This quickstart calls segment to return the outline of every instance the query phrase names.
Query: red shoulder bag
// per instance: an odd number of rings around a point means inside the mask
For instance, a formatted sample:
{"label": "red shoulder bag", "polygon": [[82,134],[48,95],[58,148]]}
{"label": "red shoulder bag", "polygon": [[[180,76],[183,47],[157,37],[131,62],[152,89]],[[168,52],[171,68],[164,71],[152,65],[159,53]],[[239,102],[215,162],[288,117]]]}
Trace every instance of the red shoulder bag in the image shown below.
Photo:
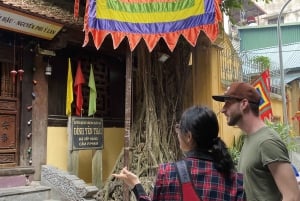
{"label": "red shoulder bag", "polygon": [[187,168],[186,162],[183,160],[176,162],[176,166],[180,181],[182,189],[183,199],[183,201],[202,201],[200,197],[196,192],[190,178],[190,175]]}

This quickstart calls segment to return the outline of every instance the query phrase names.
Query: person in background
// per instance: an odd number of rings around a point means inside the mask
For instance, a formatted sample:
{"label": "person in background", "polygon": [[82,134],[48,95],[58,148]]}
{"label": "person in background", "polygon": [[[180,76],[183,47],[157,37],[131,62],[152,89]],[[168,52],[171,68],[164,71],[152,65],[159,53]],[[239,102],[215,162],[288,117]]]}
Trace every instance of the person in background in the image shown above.
{"label": "person in background", "polygon": [[247,83],[241,82],[235,82],[230,85],[224,95],[220,95],[212,96],[213,99],[225,103],[221,111],[226,116],[228,126],[238,126],[246,135],[243,146],[241,151],[240,158],[238,165],[238,171],[244,174],[244,186],[247,197],[247,201],[300,201],[300,194],[296,179],[292,167],[290,163],[288,150],[276,131],[270,128],[260,119],[259,112],[259,105],[261,100],[261,96],[253,86]]}
{"label": "person in background", "polygon": [[[187,167],[189,176],[199,200],[212,201],[232,201],[230,200],[241,201],[246,200],[243,188],[243,184],[242,175],[236,172],[233,161],[228,151],[224,142],[218,137],[219,129],[218,121],[215,113],[207,107],[203,106],[194,106],[184,111],[181,117],[180,122],[175,128],[179,142],[180,148],[186,157],[183,160]],[[125,167],[121,170],[119,174],[113,174],[113,176],[122,180],[126,183],[133,192],[139,201],[148,201],[152,200],[159,201],[178,201],[184,200],[182,186],[179,178],[178,171],[174,162],[160,164],[158,169],[153,192],[151,197],[146,194],[144,189],[140,182],[139,178]],[[192,200],[196,201],[197,199]]]}

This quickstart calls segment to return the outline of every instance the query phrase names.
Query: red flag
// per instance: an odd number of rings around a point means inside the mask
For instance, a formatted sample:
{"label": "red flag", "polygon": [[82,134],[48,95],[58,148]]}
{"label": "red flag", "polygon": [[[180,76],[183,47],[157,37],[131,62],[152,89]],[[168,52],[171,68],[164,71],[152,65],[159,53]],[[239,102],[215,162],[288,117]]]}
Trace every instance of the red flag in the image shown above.
{"label": "red flag", "polygon": [[271,119],[273,116],[271,104],[270,95],[270,76],[269,71],[268,69],[264,71],[258,79],[254,81],[253,85],[260,94],[261,95],[261,99],[259,107],[260,115],[260,117],[262,120],[267,119]]}
{"label": "red flag", "polygon": [[82,88],[82,84],[86,83],[85,82],[84,76],[81,69],[81,61],[78,61],[76,76],[75,75],[74,89],[76,97],[76,114],[77,116],[81,116],[81,112],[83,104]]}
{"label": "red flag", "polygon": [[77,21],[78,20],[79,14],[79,12],[80,0],[75,0],[74,5],[74,17]]}

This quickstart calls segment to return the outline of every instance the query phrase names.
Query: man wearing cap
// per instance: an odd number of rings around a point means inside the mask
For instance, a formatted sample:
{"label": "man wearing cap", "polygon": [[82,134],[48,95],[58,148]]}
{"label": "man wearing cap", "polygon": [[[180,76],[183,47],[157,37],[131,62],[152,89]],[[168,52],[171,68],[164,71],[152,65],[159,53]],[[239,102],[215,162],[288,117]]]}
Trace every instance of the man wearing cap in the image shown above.
{"label": "man wearing cap", "polygon": [[224,95],[220,95],[212,96],[214,100],[225,103],[221,111],[226,116],[228,126],[237,126],[246,134],[238,165],[238,169],[244,176],[244,186],[246,193],[247,201],[300,201],[300,192],[298,188],[297,182],[290,164],[289,155],[286,147],[276,131],[268,127],[259,117],[259,106],[261,99],[260,95],[254,87],[247,83],[241,82],[235,82],[230,85]]}

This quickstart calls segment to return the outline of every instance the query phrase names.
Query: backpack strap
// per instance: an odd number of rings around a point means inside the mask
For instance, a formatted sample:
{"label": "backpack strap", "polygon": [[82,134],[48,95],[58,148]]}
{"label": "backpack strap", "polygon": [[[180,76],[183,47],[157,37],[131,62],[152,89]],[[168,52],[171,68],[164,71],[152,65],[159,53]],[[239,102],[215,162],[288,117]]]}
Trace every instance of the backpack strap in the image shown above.
{"label": "backpack strap", "polygon": [[174,164],[176,164],[176,168],[178,175],[179,173],[179,178],[181,185],[183,197],[183,201],[201,201],[201,199],[199,195],[197,194],[191,181],[187,166],[185,161],[183,160],[179,161],[178,161]]}

